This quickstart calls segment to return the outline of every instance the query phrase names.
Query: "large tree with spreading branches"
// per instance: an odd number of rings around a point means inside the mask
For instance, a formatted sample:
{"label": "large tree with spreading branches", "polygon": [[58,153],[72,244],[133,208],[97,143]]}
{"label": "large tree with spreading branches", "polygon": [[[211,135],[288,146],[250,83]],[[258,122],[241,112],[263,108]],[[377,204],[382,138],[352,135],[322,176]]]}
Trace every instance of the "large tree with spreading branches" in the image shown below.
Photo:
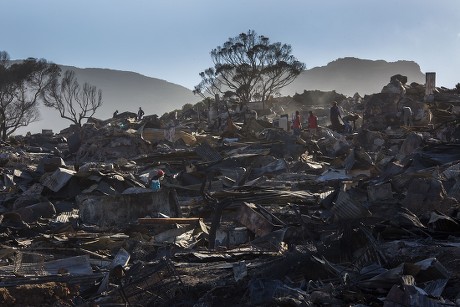
{"label": "large tree with spreading branches", "polygon": [[73,70],[66,70],[61,80],[56,80],[52,85],[50,91],[45,92],[43,97],[45,106],[56,109],[62,118],[69,120],[79,128],[81,128],[84,119],[92,118],[98,108],[102,106],[102,91],[95,86],[85,82],[82,87],[79,83]]}
{"label": "large tree with spreading branches", "polygon": [[257,35],[255,31],[250,30],[246,33],[242,33],[236,37],[230,39],[221,46],[216,48],[211,51],[211,56],[214,66],[205,70],[199,74],[202,80],[194,89],[194,93],[201,95],[203,98],[209,95],[223,94],[229,91],[233,92],[239,99],[242,106],[256,97],[262,100],[262,102],[266,101],[270,96],[278,94],[281,89],[289,84],[305,69],[305,65],[296,59],[292,54],[292,49],[290,45],[279,43],[271,43],[268,37]]}
{"label": "large tree with spreading branches", "polygon": [[22,61],[11,61],[6,51],[0,51],[0,131],[1,139],[5,140],[20,127],[24,127],[33,122],[39,120],[39,111],[38,107],[41,100],[41,96],[47,91],[59,76],[60,70],[58,65],[50,63],[43,59],[38,60],[33,58],[29,58]]}

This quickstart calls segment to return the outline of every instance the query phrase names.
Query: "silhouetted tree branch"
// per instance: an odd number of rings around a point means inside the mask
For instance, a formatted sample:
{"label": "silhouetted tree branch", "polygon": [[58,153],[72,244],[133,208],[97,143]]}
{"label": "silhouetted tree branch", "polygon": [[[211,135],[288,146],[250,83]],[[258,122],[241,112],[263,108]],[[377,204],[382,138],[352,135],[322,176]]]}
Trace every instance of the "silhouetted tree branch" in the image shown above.
{"label": "silhouetted tree branch", "polygon": [[38,120],[39,120],[39,113],[38,106],[40,102],[40,98],[51,86],[59,76],[60,72],[60,68],[56,64],[48,63],[45,59],[38,60],[31,58],[12,64],[6,51],[0,51],[0,128],[1,138],[4,140],[18,129]]}
{"label": "silhouetted tree branch", "polygon": [[103,103],[102,98],[102,91],[97,89],[95,86],[85,83],[84,83],[82,88],[76,79],[75,72],[71,70],[67,70],[60,82],[56,80],[53,84],[50,91],[46,92],[43,97],[45,106],[58,110],[61,117],[69,120],[74,123],[77,127],[81,127],[83,119],[91,118],[99,107],[101,107]]}
{"label": "silhouetted tree branch", "polygon": [[271,43],[267,37],[263,36],[258,36],[252,29],[246,33],[242,33],[238,36],[230,39],[222,45],[211,51],[211,56],[214,66],[200,73],[202,80],[195,88],[194,93],[202,95],[206,93],[211,94],[222,94],[228,91],[234,92],[238,97],[241,104],[249,103],[255,95],[265,101],[269,96],[279,93],[280,89],[289,84],[305,69],[305,64],[301,63],[291,54],[292,50],[290,45],[278,43]]}

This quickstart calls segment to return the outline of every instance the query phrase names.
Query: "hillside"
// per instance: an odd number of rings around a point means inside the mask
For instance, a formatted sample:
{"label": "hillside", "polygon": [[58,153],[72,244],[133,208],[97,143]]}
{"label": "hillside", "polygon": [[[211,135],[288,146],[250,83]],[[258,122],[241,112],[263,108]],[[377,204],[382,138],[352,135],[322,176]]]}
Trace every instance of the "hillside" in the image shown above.
{"label": "hillside", "polygon": [[185,103],[195,103],[201,100],[201,98],[193,94],[192,91],[180,85],[175,84],[159,79],[148,77],[134,72],[95,68],[81,69],[73,67],[61,66],[63,70],[71,69],[75,71],[78,79],[94,85],[103,90],[104,106],[102,111],[97,113],[103,118],[112,114],[116,108],[121,112],[126,111],[130,111],[137,112],[138,107],[142,107],[147,114],[156,114],[160,116],[177,108],[181,108]]}
{"label": "hillside", "polygon": [[398,74],[404,75],[408,77],[408,83],[415,82],[425,84],[425,75],[422,73],[418,64],[412,61],[405,61],[387,62],[383,60],[367,60],[348,57],[333,61],[325,66],[313,68],[305,71],[291,84],[282,90],[282,95],[292,95],[296,93],[301,93],[305,90],[317,90],[328,91],[335,90],[336,92],[351,96],[357,92],[361,95],[377,93],[389,82],[391,76]]}
{"label": "hillside", "polygon": [[[162,80],[149,77],[133,72],[96,68],[88,68],[84,69],[66,66],[61,66],[62,70],[73,69],[81,85],[86,81],[102,90],[104,104],[96,114],[96,118],[105,119],[110,117],[117,108],[120,113],[126,111],[137,112],[138,108],[142,107],[147,115],[156,114],[160,116],[175,109],[179,109],[186,103],[195,103],[201,100],[200,96],[195,96],[188,88]],[[425,83],[425,77],[417,63],[410,61],[387,62],[382,60],[375,61],[352,58],[344,58],[331,62],[325,66],[313,68],[305,71],[291,84],[281,91],[283,96],[293,95],[308,90],[334,91],[350,96],[357,92],[361,95],[377,93],[388,83],[392,75],[401,74],[408,77],[408,82]],[[41,120],[17,131],[17,134],[25,134],[28,130],[35,134],[43,129],[51,129],[56,133],[70,125],[69,121],[60,118],[55,110],[41,107]]]}
{"label": "hillside", "polygon": [[[194,104],[202,99],[198,96],[195,96],[192,91],[180,85],[175,84],[159,79],[149,77],[133,72],[94,68],[88,68],[84,69],[73,67],[60,65],[63,71],[70,69],[75,71],[78,82],[82,85],[87,82],[102,90],[103,96],[103,106],[96,113],[95,117],[102,119],[110,118],[114,111],[118,109],[120,113],[126,111],[137,112],[138,108],[142,107],[146,115],[156,114],[160,116],[175,109],[181,108],[185,104],[190,103]],[[17,134],[24,134],[30,131],[33,133],[41,132],[42,129],[51,129],[56,133],[70,125],[70,121],[61,119],[57,111],[41,106],[41,120],[31,124],[27,127],[19,129]]]}

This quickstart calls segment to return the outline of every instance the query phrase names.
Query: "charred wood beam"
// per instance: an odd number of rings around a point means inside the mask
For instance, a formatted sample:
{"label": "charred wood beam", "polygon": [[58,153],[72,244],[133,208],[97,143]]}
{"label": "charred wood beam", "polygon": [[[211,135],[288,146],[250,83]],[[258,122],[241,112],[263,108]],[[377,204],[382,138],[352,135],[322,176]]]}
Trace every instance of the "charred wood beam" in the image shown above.
{"label": "charred wood beam", "polygon": [[139,225],[140,224],[148,225],[163,224],[191,224],[198,223],[200,219],[201,218],[138,218]]}
{"label": "charred wood beam", "polygon": [[20,285],[33,284],[40,284],[48,282],[65,282],[71,284],[87,285],[89,287],[93,285],[95,281],[102,278],[106,274],[100,273],[95,273],[91,275],[79,276],[74,275],[64,276],[60,275],[44,276],[23,277],[19,277],[15,276],[10,279],[2,276],[2,281],[0,281],[0,287],[15,287]]}

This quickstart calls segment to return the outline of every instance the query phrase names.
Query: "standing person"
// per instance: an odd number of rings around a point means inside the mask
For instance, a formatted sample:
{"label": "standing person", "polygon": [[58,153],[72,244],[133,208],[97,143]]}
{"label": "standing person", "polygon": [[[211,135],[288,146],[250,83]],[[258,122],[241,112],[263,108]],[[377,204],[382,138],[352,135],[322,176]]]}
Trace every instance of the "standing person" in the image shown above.
{"label": "standing person", "polygon": [[317,130],[318,126],[317,121],[317,116],[314,115],[312,111],[309,111],[308,123],[308,127],[311,133],[311,136],[317,136]]}
{"label": "standing person", "polygon": [[113,114],[113,118],[116,118],[118,114],[118,110],[116,110]]}
{"label": "standing person", "polygon": [[340,123],[339,118],[342,119],[342,118],[340,114],[340,110],[339,109],[336,101],[335,100],[332,104],[332,106],[330,109],[330,119],[332,126],[332,130],[339,132],[342,130],[342,126]]}
{"label": "standing person", "polygon": [[412,119],[413,115],[412,109],[408,106],[404,106],[402,109],[403,114],[403,118],[404,124],[405,126],[409,126],[409,127],[413,125]]}
{"label": "standing person", "polygon": [[298,110],[295,112],[295,116],[294,118],[292,127],[293,129],[293,133],[295,136],[299,136],[300,134],[301,128],[302,130],[301,119],[300,114]]}
{"label": "standing person", "polygon": [[141,107],[140,106],[137,114],[138,118],[136,119],[141,120],[144,114],[145,114]]}
{"label": "standing person", "polygon": [[161,187],[160,182],[164,177],[164,171],[162,170],[158,170],[157,172],[152,178],[150,182],[150,188],[154,191],[158,191],[160,188]]}

